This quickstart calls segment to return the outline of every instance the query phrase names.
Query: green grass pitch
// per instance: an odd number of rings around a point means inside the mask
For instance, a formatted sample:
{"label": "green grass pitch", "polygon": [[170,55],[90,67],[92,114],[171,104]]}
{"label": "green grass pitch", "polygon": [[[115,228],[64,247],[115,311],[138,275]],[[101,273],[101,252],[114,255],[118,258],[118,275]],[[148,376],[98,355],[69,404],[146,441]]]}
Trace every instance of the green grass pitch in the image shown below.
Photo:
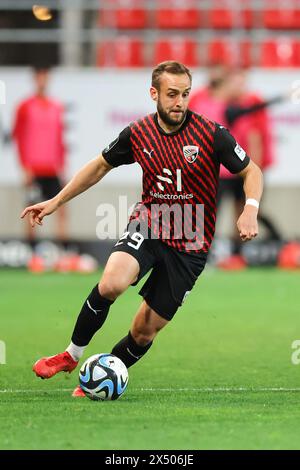
{"label": "green grass pitch", "polygon": [[[77,370],[70,374],[61,373],[49,380],[39,380],[31,370],[32,364],[40,357],[61,352],[68,344],[75,320],[83,300],[97,281],[99,275],[67,275],[45,274],[39,276],[20,271],[0,271],[0,339],[6,343],[6,365],[0,365],[0,449],[7,449],[224,449],[299,449],[300,395],[300,365],[292,365],[293,341],[300,338],[300,274],[267,269],[253,269],[240,273],[218,272],[208,268],[172,322],[160,333],[148,355],[130,370],[129,386],[123,397],[115,402],[93,402],[87,398],[75,399],[71,397],[71,391],[77,383]],[[131,320],[141,300],[137,293],[138,288],[130,288],[114,305],[103,329],[94,337],[83,358],[102,352],[109,352],[114,344],[127,333]]]}

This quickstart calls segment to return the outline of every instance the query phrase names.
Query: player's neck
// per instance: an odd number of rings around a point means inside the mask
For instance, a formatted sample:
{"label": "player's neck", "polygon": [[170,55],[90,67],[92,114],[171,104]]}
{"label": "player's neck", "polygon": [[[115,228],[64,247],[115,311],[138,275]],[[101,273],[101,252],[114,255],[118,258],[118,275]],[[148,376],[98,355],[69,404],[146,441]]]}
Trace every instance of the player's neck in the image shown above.
{"label": "player's neck", "polygon": [[158,112],[157,113],[157,118],[159,126],[163,129],[163,131],[167,133],[171,133],[175,132],[180,129],[185,121],[186,117],[186,115],[184,119],[180,124],[173,126],[166,123],[162,120]]}
{"label": "player's neck", "polygon": [[45,90],[39,90],[39,88],[36,92],[36,96],[39,98],[41,98],[46,99],[47,95]]}

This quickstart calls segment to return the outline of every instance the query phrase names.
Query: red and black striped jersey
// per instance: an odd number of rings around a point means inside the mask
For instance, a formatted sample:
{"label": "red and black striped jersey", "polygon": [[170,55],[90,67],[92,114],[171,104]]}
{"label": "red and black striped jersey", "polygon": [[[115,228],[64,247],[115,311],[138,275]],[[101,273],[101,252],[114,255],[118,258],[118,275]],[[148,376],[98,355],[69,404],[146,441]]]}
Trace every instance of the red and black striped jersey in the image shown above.
{"label": "red and black striped jersey", "polygon": [[185,120],[180,129],[172,133],[167,133],[160,127],[156,114],[151,114],[130,124],[120,134],[102,153],[106,161],[113,167],[136,162],[143,168],[143,190],[142,199],[130,218],[144,222],[147,217],[147,225],[151,230],[151,236],[161,239],[165,243],[180,251],[193,252],[208,252],[214,235],[216,216],[216,199],[220,164],[224,165],[231,173],[239,173],[249,164],[249,158],[227,129],[201,115],[188,111]]}

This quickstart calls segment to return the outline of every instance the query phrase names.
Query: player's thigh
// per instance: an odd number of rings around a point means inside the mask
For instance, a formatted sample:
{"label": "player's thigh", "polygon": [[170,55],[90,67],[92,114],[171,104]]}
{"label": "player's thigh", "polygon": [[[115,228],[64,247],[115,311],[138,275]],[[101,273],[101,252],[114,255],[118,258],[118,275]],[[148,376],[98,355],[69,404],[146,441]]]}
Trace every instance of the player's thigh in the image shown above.
{"label": "player's thigh", "polygon": [[156,253],[153,244],[145,237],[138,231],[136,231],[129,224],[124,232],[118,241],[113,248],[112,254],[119,253],[123,253],[131,257],[126,259],[130,259],[133,258],[136,262],[135,266],[139,265],[138,266],[137,277],[130,283],[133,285],[137,284],[143,276],[148,273],[150,269],[154,266],[157,261]]}
{"label": "player's thigh", "polygon": [[158,332],[167,325],[169,321],[162,317],[149,306],[148,303],[144,300],[141,305],[138,311],[133,320],[131,328],[131,333],[133,337],[138,344],[145,345],[152,341]]}
{"label": "player's thigh", "polygon": [[163,261],[154,268],[139,293],[153,310],[165,320],[172,320],[179,307],[183,304],[187,296],[192,290],[197,279],[205,267],[207,256],[206,254],[200,254],[194,255],[179,252],[161,243],[161,257]]}
{"label": "player's thigh", "polygon": [[119,251],[121,252],[113,252],[110,256],[105,267],[99,286],[100,291],[103,296],[109,296],[109,294],[119,294],[126,290],[128,286],[135,282],[138,277],[139,271],[140,270],[138,261],[128,253]]}

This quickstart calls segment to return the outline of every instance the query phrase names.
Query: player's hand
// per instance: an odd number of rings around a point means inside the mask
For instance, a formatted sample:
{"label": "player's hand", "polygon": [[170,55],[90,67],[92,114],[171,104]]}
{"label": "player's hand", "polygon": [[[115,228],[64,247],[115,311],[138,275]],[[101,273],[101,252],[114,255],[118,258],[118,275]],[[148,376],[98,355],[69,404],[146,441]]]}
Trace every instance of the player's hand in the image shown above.
{"label": "player's hand", "polygon": [[53,199],[48,200],[25,208],[21,215],[21,218],[24,218],[28,213],[30,223],[33,228],[36,224],[39,225],[43,225],[43,218],[48,215],[52,214],[58,207],[59,206],[57,201],[54,197]]}
{"label": "player's hand", "polygon": [[257,215],[258,211],[254,206],[246,205],[242,213],[237,222],[237,227],[242,241],[246,241],[250,240],[254,238],[258,235],[258,228]]}

